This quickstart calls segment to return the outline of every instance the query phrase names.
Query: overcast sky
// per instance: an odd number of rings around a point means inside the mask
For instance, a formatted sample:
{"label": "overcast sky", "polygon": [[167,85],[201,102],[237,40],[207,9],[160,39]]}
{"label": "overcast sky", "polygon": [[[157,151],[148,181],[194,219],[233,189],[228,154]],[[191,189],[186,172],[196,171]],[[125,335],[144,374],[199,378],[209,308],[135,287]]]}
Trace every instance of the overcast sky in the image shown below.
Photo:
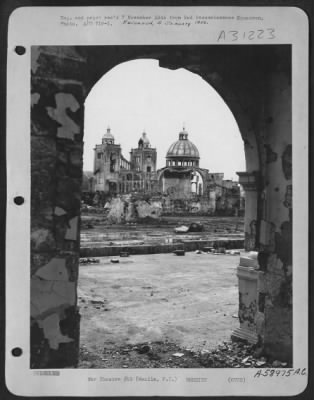
{"label": "overcast sky", "polygon": [[157,168],[165,167],[165,156],[170,145],[177,140],[184,123],[190,139],[197,147],[200,154],[200,167],[208,169],[212,172],[224,172],[226,179],[238,179],[235,171],[245,171],[244,147],[237,124],[231,112],[217,92],[200,77],[184,69],[172,71],[164,68],[160,68],[157,60],[134,60],[119,65],[104,75],[91,90],[85,102],[84,170],[93,171],[94,145],[101,143],[101,139],[109,125],[115,138],[115,143],[121,144],[123,156],[129,159],[130,149],[136,147],[141,134],[145,130],[152,146],[157,149]]}

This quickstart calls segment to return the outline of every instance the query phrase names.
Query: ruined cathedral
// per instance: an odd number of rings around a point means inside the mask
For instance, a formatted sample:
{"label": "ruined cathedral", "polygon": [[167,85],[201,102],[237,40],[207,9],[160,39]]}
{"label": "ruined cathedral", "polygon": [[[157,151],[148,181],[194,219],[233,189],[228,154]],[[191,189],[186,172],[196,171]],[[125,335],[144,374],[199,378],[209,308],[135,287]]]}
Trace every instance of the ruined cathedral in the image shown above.
{"label": "ruined cathedral", "polygon": [[138,148],[131,149],[129,161],[122,154],[122,150],[120,144],[115,144],[115,140],[109,128],[102,138],[102,143],[95,146],[94,167],[94,187],[95,191],[101,191],[107,194],[115,195],[116,194],[127,194],[135,191],[151,193],[157,190],[157,173],[156,169],[157,153],[156,149],[152,148],[145,132],[142,135],[138,142]]}
{"label": "ruined cathedral", "polygon": [[157,170],[157,149],[152,146],[145,131],[138,140],[137,148],[131,148],[129,160],[123,156],[120,144],[116,144],[114,137],[109,127],[102,138],[102,143],[95,146],[94,153],[94,172],[89,178],[89,190],[98,193],[102,193],[106,198],[131,194],[145,195],[162,201],[163,212],[187,211],[192,212],[207,212],[214,213],[218,209],[241,210],[244,206],[241,202],[241,196],[239,184],[230,180],[224,180],[224,173],[211,173],[206,169],[200,167],[200,154],[195,144],[189,140],[189,134],[184,128],[179,132],[178,139],[170,145],[166,155],[166,165],[162,168]]}

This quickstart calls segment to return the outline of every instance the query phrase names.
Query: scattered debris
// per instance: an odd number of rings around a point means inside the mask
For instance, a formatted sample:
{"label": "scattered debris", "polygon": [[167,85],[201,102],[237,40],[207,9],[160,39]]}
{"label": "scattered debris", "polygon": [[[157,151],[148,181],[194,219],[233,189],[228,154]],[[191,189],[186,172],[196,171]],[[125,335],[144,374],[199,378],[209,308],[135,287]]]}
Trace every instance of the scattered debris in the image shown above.
{"label": "scattered debris", "polygon": [[140,354],[144,354],[149,352],[150,350],[150,346],[146,345],[141,346],[140,348],[136,348],[138,353]]}
{"label": "scattered debris", "polygon": [[181,233],[185,233],[189,232],[189,227],[184,225],[174,228],[174,232],[179,234]]}
{"label": "scattered debris", "polygon": [[197,222],[192,222],[189,226],[185,225],[182,225],[178,227],[174,228],[174,232],[178,234],[186,233],[191,232],[200,232],[204,231],[204,227],[201,223]]}
{"label": "scattered debris", "polygon": [[286,367],[288,363],[286,362],[282,362],[281,365],[281,367]]}
{"label": "scattered debris", "polygon": [[119,263],[119,259],[115,258],[113,258],[109,261],[112,263]]}
{"label": "scattered debris", "polygon": [[184,256],[185,254],[185,250],[181,249],[178,249],[174,251],[174,255],[175,254],[178,256]]}
{"label": "scattered debris", "polygon": [[189,232],[200,232],[204,231],[204,226],[200,223],[198,222],[194,222],[190,224],[189,228]]}
{"label": "scattered debris", "polygon": [[228,250],[224,253],[231,255],[240,255],[240,251],[238,250]]}
{"label": "scattered debris", "polygon": [[204,252],[211,253],[214,251],[214,247],[204,247],[203,250]]}
{"label": "scattered debris", "polygon": [[94,351],[87,351],[85,347],[81,347],[80,368],[118,368],[275,368],[292,367],[289,363],[276,360],[272,362],[264,357],[257,358],[253,356],[254,352],[254,346],[238,342],[224,342],[213,349],[201,349],[197,352],[187,348],[182,348],[175,344],[165,340],[134,345],[130,344],[125,345],[121,348],[109,345],[98,352]]}
{"label": "scattered debris", "polygon": [[80,258],[79,263],[82,264],[90,264],[99,263],[100,261],[99,259],[91,258]]}
{"label": "scattered debris", "polygon": [[[260,368],[258,367],[268,368],[274,366],[273,364],[264,357],[258,358],[254,357],[254,346],[247,344],[235,342],[224,342],[223,344],[218,346],[217,348],[206,355],[201,355],[201,364],[205,367],[226,368],[233,367],[240,368]],[[280,366],[282,365],[280,362]]]}
{"label": "scattered debris", "polygon": [[277,360],[273,361],[272,366],[272,367],[277,368],[278,368],[282,366],[282,363],[280,361]]}
{"label": "scattered debris", "polygon": [[213,253],[216,254],[226,254],[226,249],[223,247],[217,247],[219,248],[215,248]]}

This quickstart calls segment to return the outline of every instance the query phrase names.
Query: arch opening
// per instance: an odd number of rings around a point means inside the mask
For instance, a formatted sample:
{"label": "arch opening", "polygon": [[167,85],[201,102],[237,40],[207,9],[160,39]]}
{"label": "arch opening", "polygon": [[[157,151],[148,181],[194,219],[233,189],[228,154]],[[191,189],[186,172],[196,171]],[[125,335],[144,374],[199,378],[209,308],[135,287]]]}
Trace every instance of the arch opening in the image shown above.
{"label": "arch opening", "polygon": [[[53,313],[56,332],[62,327],[62,333],[58,337],[57,350],[49,338],[40,327],[42,316],[36,308],[32,308],[32,348],[37,350],[32,352],[31,366],[43,367],[47,359],[49,366],[63,367],[67,363],[58,346],[61,342],[74,366],[77,362],[79,321],[76,292],[76,284],[78,275],[80,192],[83,104],[87,92],[100,77],[114,66],[129,59],[146,58],[158,58],[160,65],[171,69],[184,68],[198,73],[221,94],[236,116],[245,144],[247,169],[240,177],[251,197],[251,206],[246,208],[252,218],[245,226],[248,243],[261,251],[261,264],[267,277],[264,288],[266,293],[256,293],[255,300],[262,308],[257,312],[267,317],[266,333],[260,338],[273,354],[284,348],[287,359],[292,349],[291,341],[292,335],[287,328],[291,315],[288,303],[289,299],[290,275],[285,274],[281,280],[283,291],[287,296],[279,302],[271,302],[276,297],[272,291],[273,272],[267,269],[270,260],[283,256],[274,244],[274,237],[286,249],[292,248],[290,230],[292,221],[291,130],[291,49],[285,46],[175,46],[175,53],[172,46],[137,46],[120,49],[97,47],[77,48],[65,46],[61,48],[50,48],[40,47],[33,51],[34,64],[38,66],[32,76],[32,297],[41,284],[38,275],[50,270],[57,265],[62,271],[66,268],[67,300],[62,309],[54,304],[44,312],[49,316]],[[134,164],[130,165],[127,159],[120,160],[124,166],[124,173],[130,172],[130,180],[126,179],[127,192],[133,189],[135,168],[141,168],[142,159],[134,152]],[[134,214],[139,215],[143,210],[131,201],[119,205],[119,199],[115,197],[117,215]],[[281,316],[284,340],[278,346],[273,334],[278,332],[275,322],[276,314]],[[186,167],[197,168],[190,159],[191,166],[182,165],[182,160],[169,160],[168,168],[179,168],[183,173]],[[184,210],[188,200],[175,198],[175,206]],[[173,205],[166,196],[162,205],[171,214]],[[45,64],[55,66],[48,77],[43,73]],[[102,192],[96,190],[95,202],[104,201]],[[243,322],[247,324],[254,315],[242,313]],[[288,250],[284,268],[288,271],[291,266]],[[150,180],[142,181],[142,187],[149,189]],[[113,177],[111,182],[117,191],[121,189]],[[63,330],[70,322],[74,327],[71,331]],[[68,81],[69,69],[77,74]],[[240,309],[247,305],[240,296]],[[155,202],[155,215],[161,209]],[[69,62],[75,65],[75,69],[69,68]],[[272,310],[267,309],[269,303],[274,306]],[[115,145],[108,137],[108,145]],[[47,215],[52,208],[54,216]],[[169,196],[176,192],[169,189]],[[102,158],[110,163],[110,157]],[[232,75],[228,68],[233,65]],[[256,210],[259,201],[262,207]],[[244,291],[239,288],[239,293],[243,295]],[[130,239],[130,231],[125,240]],[[64,57],[64,64],[59,62]]]}
{"label": "arch opening", "polygon": [[[107,72],[90,91],[85,104],[85,149],[89,146],[91,132],[101,132],[103,126],[110,126],[109,130],[110,136],[101,150],[104,154],[99,160],[94,156],[94,171],[98,175],[102,173],[104,185],[94,188],[103,191],[111,207],[106,207],[107,216],[115,226],[109,241],[119,231],[120,241],[116,239],[114,243],[124,243],[127,237],[130,250],[143,235],[140,229],[133,233],[133,243],[125,229],[125,225],[149,216],[145,229],[151,229],[150,221],[166,222],[167,217],[179,220],[178,216],[192,217],[190,221],[191,227],[190,240],[210,239],[205,229],[198,237],[196,233],[200,225],[195,219],[227,215],[237,232],[240,238],[243,219],[238,216],[240,208],[244,214],[244,201],[238,185],[236,173],[239,168],[233,167],[233,174],[228,171],[230,179],[224,179],[224,172],[215,167],[216,154],[226,152],[225,159],[232,159],[225,146],[226,140],[221,139],[228,124],[228,128],[242,144],[241,135],[231,110],[213,88],[199,76],[183,68],[179,70],[180,80],[174,76],[179,72],[158,67],[158,60],[126,61]],[[127,162],[132,172],[126,175],[126,186],[124,171],[118,171],[114,179],[118,182],[119,194],[107,189],[105,184],[106,178],[111,177],[103,161],[110,146],[116,146],[116,154]],[[159,321],[162,325],[158,327],[156,322],[152,334],[147,326],[143,326],[142,341],[163,340],[167,335],[163,322]],[[176,240],[173,228],[166,230],[161,228],[162,238],[151,240],[152,236],[144,238],[144,244],[164,246],[169,241]],[[98,124],[98,128],[92,127],[89,111],[96,108],[92,99],[95,92],[98,103],[104,108],[98,109],[97,118],[106,118]],[[225,113],[220,119],[225,127],[219,126],[216,117],[213,121],[207,120],[211,101],[214,105],[218,100],[217,108]],[[191,99],[176,107],[181,107],[181,113],[174,113],[170,106],[180,99],[183,92],[180,85],[184,85],[185,95]],[[126,98],[126,94],[135,92],[125,84],[130,81],[140,94],[140,102],[135,98]],[[153,63],[153,76],[145,77],[146,69],[140,66],[146,62]],[[83,317],[82,324],[82,341],[87,344],[89,328],[85,330]],[[200,90],[198,102],[202,104],[201,110],[195,109],[195,97]],[[104,81],[102,91],[104,100],[100,101],[100,90],[96,87]],[[243,143],[242,150],[241,171],[245,167]],[[230,335],[236,324],[232,320],[227,335]],[[137,74],[143,82],[144,94],[136,78]],[[187,81],[187,77],[197,82],[197,89]],[[145,102],[149,103],[150,109],[148,113],[143,107]],[[237,144],[233,146],[233,155],[241,147]],[[148,83],[155,81],[155,86],[147,90]],[[158,82],[156,70],[163,70]],[[131,148],[129,161],[124,155]],[[206,91],[210,92],[209,98],[205,105]],[[211,136],[216,135],[221,140],[215,142]],[[215,150],[206,154],[206,148],[215,148]],[[112,321],[112,327],[116,331],[119,327]],[[116,74],[113,84],[108,78]],[[120,71],[126,68],[131,63],[130,71]],[[155,268],[160,260],[148,268]],[[145,256],[135,261],[140,264]],[[148,274],[145,279],[149,281],[152,277]],[[116,101],[118,113],[113,108]],[[133,340],[140,340],[135,333]],[[155,101],[162,91],[164,95]],[[135,109],[142,110],[136,116]],[[100,138],[93,135],[94,142]],[[166,85],[169,93],[164,94]],[[221,198],[230,200],[222,203]],[[134,271],[135,280],[138,272]],[[139,324],[138,320],[134,319],[134,323]],[[155,228],[156,237],[159,231]],[[125,117],[120,121],[121,115]]]}

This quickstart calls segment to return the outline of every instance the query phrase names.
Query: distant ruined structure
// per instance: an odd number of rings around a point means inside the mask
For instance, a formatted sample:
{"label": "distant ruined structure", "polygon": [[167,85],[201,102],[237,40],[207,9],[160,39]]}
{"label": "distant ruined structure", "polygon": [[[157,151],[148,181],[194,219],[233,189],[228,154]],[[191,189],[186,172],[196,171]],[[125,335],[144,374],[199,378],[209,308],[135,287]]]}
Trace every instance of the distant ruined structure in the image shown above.
{"label": "distant ruined structure", "polygon": [[157,189],[156,184],[157,184],[156,163],[157,154],[156,149],[152,148],[145,132],[144,132],[138,142],[138,147],[130,151],[130,161],[125,158],[122,154],[122,150],[120,145],[115,143],[114,137],[111,133],[110,128],[108,128],[102,139],[102,143],[95,146],[94,165],[94,175],[95,181],[94,186],[94,190],[103,192],[112,195],[129,193],[133,191],[151,192]]}
{"label": "distant ruined structure", "polygon": [[238,183],[230,180],[224,180],[224,173],[211,173],[206,169],[200,167],[200,156],[197,147],[189,140],[187,131],[183,128],[178,139],[170,146],[166,155],[166,165],[162,168],[157,170],[156,166],[157,158],[157,149],[152,147],[145,131],[138,141],[138,148],[131,148],[129,161],[122,154],[121,145],[115,143],[115,139],[109,127],[103,136],[101,144],[96,144],[94,151],[94,173],[85,172],[83,178],[83,197],[85,201],[104,206],[107,201],[117,196],[141,194],[154,201],[159,201],[163,213],[171,213],[186,212],[235,215],[244,210],[244,203]]}

